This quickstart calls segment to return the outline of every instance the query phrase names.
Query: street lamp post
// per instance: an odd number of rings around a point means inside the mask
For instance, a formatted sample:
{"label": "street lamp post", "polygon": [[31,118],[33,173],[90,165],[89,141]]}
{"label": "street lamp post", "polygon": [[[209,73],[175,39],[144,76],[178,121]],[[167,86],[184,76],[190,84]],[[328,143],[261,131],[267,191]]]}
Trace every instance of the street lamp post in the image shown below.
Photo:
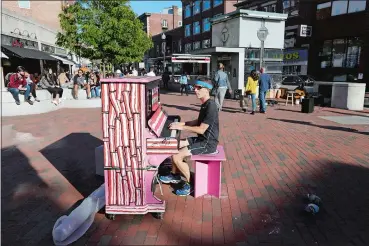
{"label": "street lamp post", "polygon": [[166,37],[165,33],[162,33],[161,37],[162,41],[162,45],[163,61],[163,72],[165,71],[166,65],[166,56],[165,58],[166,52]]}
{"label": "street lamp post", "polygon": [[260,28],[257,32],[257,36],[260,41],[261,41],[260,58],[260,68],[264,67],[264,43],[269,33],[268,34],[268,30],[265,26],[265,19],[262,19],[262,24]]}

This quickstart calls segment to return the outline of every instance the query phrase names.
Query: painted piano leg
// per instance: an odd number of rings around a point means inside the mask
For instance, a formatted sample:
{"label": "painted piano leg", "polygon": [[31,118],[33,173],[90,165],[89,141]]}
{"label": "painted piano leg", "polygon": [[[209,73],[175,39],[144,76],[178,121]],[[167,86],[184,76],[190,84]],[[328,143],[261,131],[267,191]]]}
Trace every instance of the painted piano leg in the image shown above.
{"label": "painted piano leg", "polygon": [[221,193],[221,161],[195,161],[195,188],[194,194],[195,198],[208,194],[219,198]]}

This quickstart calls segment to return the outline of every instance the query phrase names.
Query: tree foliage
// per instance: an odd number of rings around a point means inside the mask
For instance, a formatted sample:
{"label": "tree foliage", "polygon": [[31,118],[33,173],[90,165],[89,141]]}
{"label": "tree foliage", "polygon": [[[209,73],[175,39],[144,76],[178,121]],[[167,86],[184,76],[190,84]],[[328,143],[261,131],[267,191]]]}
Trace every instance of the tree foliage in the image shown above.
{"label": "tree foliage", "polygon": [[85,57],[91,59],[100,59],[104,62],[110,62],[116,64],[141,61],[146,51],[152,47],[152,41],[142,29],[142,24],[133,11],[126,0],[79,0],[74,4],[64,9],[59,16],[62,32],[57,33],[57,44]]}

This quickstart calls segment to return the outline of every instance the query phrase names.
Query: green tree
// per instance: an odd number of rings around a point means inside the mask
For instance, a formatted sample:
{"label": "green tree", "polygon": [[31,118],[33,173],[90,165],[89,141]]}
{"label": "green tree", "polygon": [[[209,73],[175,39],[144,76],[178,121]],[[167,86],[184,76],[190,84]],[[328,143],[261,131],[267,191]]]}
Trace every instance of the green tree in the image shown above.
{"label": "green tree", "polygon": [[117,64],[137,62],[141,61],[146,51],[152,47],[152,41],[142,29],[142,24],[130,7],[129,2],[125,0],[79,0],[74,4],[65,8],[59,16],[62,32],[57,33],[57,44],[74,52],[83,57],[91,59],[101,59],[103,63],[110,63]]}

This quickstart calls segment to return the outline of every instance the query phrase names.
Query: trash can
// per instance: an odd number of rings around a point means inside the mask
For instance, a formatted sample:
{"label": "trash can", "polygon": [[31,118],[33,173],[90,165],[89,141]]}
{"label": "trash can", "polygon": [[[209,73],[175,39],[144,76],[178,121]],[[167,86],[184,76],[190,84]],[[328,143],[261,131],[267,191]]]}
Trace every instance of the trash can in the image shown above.
{"label": "trash can", "polygon": [[305,98],[302,100],[301,107],[301,112],[304,113],[313,113],[314,111],[314,98]]}
{"label": "trash can", "polygon": [[236,89],[238,90],[234,90],[234,99],[236,100],[240,100],[241,95],[242,93],[242,89]]}

